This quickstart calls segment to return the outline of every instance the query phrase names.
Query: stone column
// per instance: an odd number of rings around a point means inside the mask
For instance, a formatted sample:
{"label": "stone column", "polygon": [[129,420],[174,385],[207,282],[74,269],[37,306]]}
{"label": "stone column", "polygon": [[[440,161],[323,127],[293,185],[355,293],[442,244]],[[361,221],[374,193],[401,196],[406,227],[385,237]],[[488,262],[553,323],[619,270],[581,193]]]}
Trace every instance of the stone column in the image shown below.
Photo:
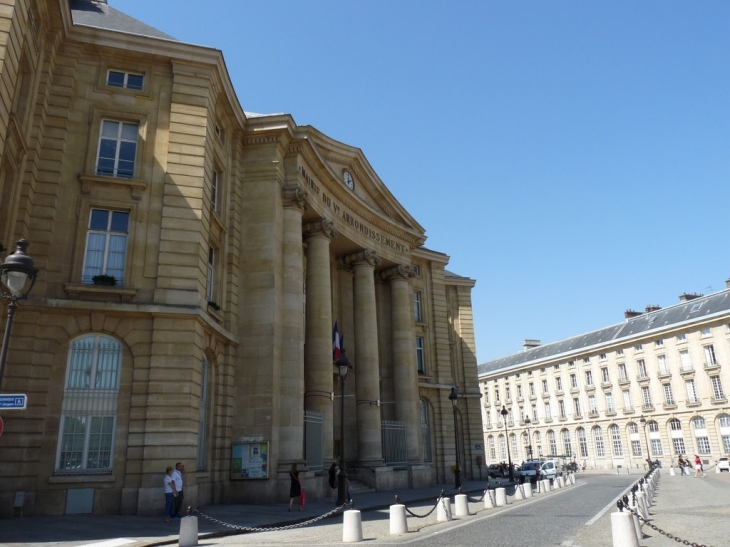
{"label": "stone column", "polygon": [[411,298],[411,288],[409,280],[413,276],[411,265],[400,265],[386,271],[381,275],[390,283],[391,295],[393,379],[397,420],[406,423],[407,458],[410,463],[419,463],[422,458],[419,406],[420,402],[419,394],[415,348],[414,313]]}
{"label": "stone column", "polygon": [[303,272],[302,215],[307,206],[307,194],[298,188],[288,188],[283,190],[284,217],[283,222],[283,265],[280,362],[281,366],[280,382],[279,465],[288,467],[292,462],[303,462],[304,386],[304,373],[303,350],[304,345],[303,304]]}
{"label": "stone column", "polygon": [[382,452],[380,407],[375,403],[380,399],[379,390],[379,364],[374,269],[381,261],[380,255],[370,250],[365,250],[347,257],[347,262],[351,264],[354,272],[355,338],[356,353],[354,357],[354,370],[356,378],[356,391],[358,446],[358,460],[369,465],[377,465],[383,463]]}
{"label": "stone column", "polygon": [[306,331],[304,359],[304,381],[305,385],[304,402],[305,410],[318,412],[323,415],[324,442],[323,453],[325,460],[332,457],[333,445],[333,403],[330,396],[333,390],[332,331],[333,327],[332,314],[330,251],[330,242],[337,234],[331,221],[321,219],[303,226],[307,245],[306,292]]}

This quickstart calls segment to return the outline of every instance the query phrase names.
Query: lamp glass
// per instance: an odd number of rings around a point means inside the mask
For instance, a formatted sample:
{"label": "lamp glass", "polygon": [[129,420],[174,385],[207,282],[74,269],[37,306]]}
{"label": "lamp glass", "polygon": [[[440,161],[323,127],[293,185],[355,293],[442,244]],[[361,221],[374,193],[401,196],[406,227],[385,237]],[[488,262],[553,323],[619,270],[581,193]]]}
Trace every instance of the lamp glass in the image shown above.
{"label": "lamp glass", "polygon": [[348,370],[349,367],[346,365],[339,365],[339,373],[342,378],[346,377]]}
{"label": "lamp glass", "polygon": [[28,278],[28,273],[17,271],[5,271],[3,274],[3,282],[11,292],[16,296],[21,294]]}

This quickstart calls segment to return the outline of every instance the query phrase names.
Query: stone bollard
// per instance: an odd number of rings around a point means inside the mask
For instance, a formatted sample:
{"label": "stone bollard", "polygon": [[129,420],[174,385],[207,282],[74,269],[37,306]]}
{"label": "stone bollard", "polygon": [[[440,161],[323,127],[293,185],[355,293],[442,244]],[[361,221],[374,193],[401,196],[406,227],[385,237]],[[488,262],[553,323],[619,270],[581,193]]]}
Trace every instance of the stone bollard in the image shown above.
{"label": "stone bollard", "polygon": [[496,503],[496,507],[506,506],[507,504],[506,490],[503,486],[499,488],[495,489]]}
{"label": "stone bollard", "polygon": [[638,491],[636,495],[636,506],[637,504],[636,510],[639,515],[644,519],[648,519],[648,511],[646,503],[645,496],[644,492]]}
{"label": "stone bollard", "polygon": [[484,507],[487,509],[494,508],[495,506],[495,501],[492,496],[493,496],[492,491],[488,489],[485,491],[484,502]]}
{"label": "stone bollard", "polygon": [[456,517],[464,517],[469,516],[468,501],[466,494],[459,494],[455,495],[454,502],[454,513]]}
{"label": "stone bollard", "polygon": [[632,519],[634,524],[636,535],[639,541],[644,538],[641,523],[641,522],[638,516],[634,513],[632,513]]}
{"label": "stone bollard", "polygon": [[639,542],[634,525],[633,519],[631,514],[626,512],[615,512],[611,514],[612,547],[639,547]]}
{"label": "stone bollard", "polygon": [[361,511],[357,510],[348,510],[343,513],[343,543],[363,542],[362,526]]}
{"label": "stone bollard", "polygon": [[716,465],[715,467],[715,471],[716,475],[717,473],[721,473],[721,471],[719,467],[719,466]]}
{"label": "stone bollard", "polygon": [[671,467],[670,470],[670,476],[674,476],[676,475],[675,472],[674,467]]}
{"label": "stone bollard", "polygon": [[531,483],[528,481],[526,481],[523,486],[524,486],[524,490],[523,495],[524,493],[524,498],[527,499],[531,498],[533,494],[532,487]]}
{"label": "stone bollard", "polygon": [[514,496],[514,500],[518,501],[524,499],[524,490],[523,485],[517,484],[515,486]]}
{"label": "stone bollard", "polygon": [[408,533],[408,529],[405,505],[399,504],[390,505],[390,535],[399,535]]}
{"label": "stone bollard", "polygon": [[540,482],[542,482],[542,486],[541,491],[546,493],[552,490],[551,489],[550,479],[544,479]]}
{"label": "stone bollard", "polygon": [[451,504],[449,498],[441,498],[441,499],[437,506],[437,522],[444,522],[453,520],[451,509]]}
{"label": "stone bollard", "polygon": [[179,547],[192,547],[198,545],[198,518],[195,516],[186,516],[180,519]]}

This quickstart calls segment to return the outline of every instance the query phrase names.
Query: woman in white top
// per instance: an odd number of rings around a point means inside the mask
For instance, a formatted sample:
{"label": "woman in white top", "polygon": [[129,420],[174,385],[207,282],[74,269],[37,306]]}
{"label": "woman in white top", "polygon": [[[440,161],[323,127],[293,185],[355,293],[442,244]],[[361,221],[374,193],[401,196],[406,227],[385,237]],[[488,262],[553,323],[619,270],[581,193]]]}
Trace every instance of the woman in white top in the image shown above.
{"label": "woman in white top", "polygon": [[165,521],[170,523],[174,516],[175,500],[177,496],[177,492],[174,480],[172,476],[173,472],[173,467],[167,467],[164,479],[164,487],[166,503],[165,504]]}

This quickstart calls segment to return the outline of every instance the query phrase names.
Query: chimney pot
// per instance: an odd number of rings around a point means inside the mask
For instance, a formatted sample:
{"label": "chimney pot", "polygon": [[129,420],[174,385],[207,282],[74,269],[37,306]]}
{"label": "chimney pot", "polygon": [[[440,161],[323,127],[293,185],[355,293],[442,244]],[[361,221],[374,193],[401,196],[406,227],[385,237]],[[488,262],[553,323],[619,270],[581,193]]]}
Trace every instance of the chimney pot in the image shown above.
{"label": "chimney pot", "polygon": [[633,310],[629,309],[624,312],[625,319],[629,319],[642,315],[642,312],[640,312]]}
{"label": "chimney pot", "polygon": [[523,350],[526,350],[531,349],[537,347],[541,345],[541,341],[537,339],[524,339],[523,342]]}
{"label": "chimney pot", "polygon": [[679,296],[680,303],[681,302],[687,302],[700,297],[704,295],[697,293],[683,293],[683,294]]}

